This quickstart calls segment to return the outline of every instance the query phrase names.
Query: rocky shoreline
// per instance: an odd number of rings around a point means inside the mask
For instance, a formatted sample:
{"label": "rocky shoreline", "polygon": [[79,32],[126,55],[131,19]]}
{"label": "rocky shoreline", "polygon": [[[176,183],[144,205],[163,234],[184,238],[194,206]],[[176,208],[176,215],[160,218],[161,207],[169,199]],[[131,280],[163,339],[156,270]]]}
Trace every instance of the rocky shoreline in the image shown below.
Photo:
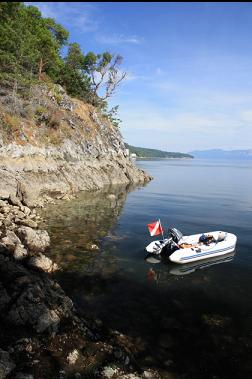
{"label": "rocky shoreline", "polygon": [[121,378],[126,379],[149,378],[160,378],[159,374],[151,370],[141,370],[134,357],[134,349],[127,336],[123,335],[116,331],[109,330],[98,320],[87,320],[78,315],[70,298],[66,296],[63,290],[50,274],[59,268],[47,255],[50,244],[50,237],[46,231],[38,229],[39,215],[21,202],[16,196],[1,197],[0,204],[0,292],[1,325],[0,340],[0,378],[30,379],[43,378]]}
{"label": "rocky shoreline", "polygon": [[98,320],[88,320],[77,314],[72,301],[53,278],[52,273],[61,268],[50,259],[50,238],[47,232],[38,228],[40,219],[35,208],[58,199],[72,199],[78,191],[91,191],[115,184],[146,183],[152,178],[132,163],[125,148],[120,131],[111,123],[107,117],[91,105],[69,97],[61,86],[42,84],[31,86],[29,93],[25,96],[15,93],[8,87],[0,89],[0,175],[1,179],[0,196],[0,318],[1,322],[0,339],[0,378],[28,379],[101,378],[159,378],[158,374],[151,371],[144,371],[139,368],[133,354],[132,344],[127,336],[109,330]]}
{"label": "rocky shoreline", "polygon": [[0,195],[7,197],[11,194],[16,195],[28,206],[37,206],[60,197],[72,195],[80,191],[88,191],[99,190],[105,186],[135,183],[146,183],[152,178],[143,171],[137,168],[131,160],[122,138],[119,128],[115,127],[103,113],[91,105],[68,96],[63,88],[57,84],[50,88],[44,84],[31,87],[29,100],[15,94],[9,89],[0,89],[0,174],[1,180]]}

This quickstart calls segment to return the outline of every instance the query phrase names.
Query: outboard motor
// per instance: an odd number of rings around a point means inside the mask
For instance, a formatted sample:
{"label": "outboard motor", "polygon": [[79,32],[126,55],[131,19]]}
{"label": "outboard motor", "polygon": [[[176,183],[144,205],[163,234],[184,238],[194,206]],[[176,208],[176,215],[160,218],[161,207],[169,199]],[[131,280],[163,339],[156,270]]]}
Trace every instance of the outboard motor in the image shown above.
{"label": "outboard motor", "polygon": [[172,239],[175,243],[178,243],[183,236],[183,235],[178,229],[174,228],[173,228],[169,230],[169,233]]}

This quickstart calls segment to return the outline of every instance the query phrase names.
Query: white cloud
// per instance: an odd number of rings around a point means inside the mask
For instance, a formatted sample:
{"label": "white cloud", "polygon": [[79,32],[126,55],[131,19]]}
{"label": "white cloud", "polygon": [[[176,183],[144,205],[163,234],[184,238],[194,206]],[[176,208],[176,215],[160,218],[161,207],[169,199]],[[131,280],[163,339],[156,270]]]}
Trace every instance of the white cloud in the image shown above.
{"label": "white cloud", "polygon": [[43,17],[48,17],[55,18],[59,22],[67,25],[71,24],[71,27],[78,30],[79,33],[92,32],[97,30],[99,25],[98,20],[96,16],[97,8],[93,4],[80,2],[81,3],[69,2],[33,2],[31,3],[24,3],[27,5],[34,5],[38,7],[42,13]]}
{"label": "white cloud", "polygon": [[221,148],[231,149],[240,148],[251,148],[250,136],[251,134],[252,110],[245,111],[235,117],[232,114],[216,113],[179,112],[178,110],[161,109],[156,109],[149,104],[143,104],[128,105],[120,104],[120,117],[123,121],[122,130],[125,137],[129,136],[132,143],[134,132],[136,135],[136,143],[139,143],[141,135],[141,146],[174,149],[178,151],[188,151],[196,149]]}
{"label": "white cloud", "polygon": [[155,74],[159,76],[166,74],[165,73],[165,71],[159,67],[157,67],[155,71]]}
{"label": "white cloud", "polygon": [[126,76],[124,80],[124,82],[133,81],[138,79],[138,76],[133,73],[134,72],[128,71],[126,69]]}
{"label": "white cloud", "polygon": [[72,25],[77,29],[82,32],[92,32],[97,30],[98,26],[99,25],[97,20],[93,19],[90,15],[91,14],[85,13],[77,16],[76,12],[74,12],[76,16],[74,21]]}
{"label": "white cloud", "polygon": [[193,112],[173,114],[169,114],[169,112],[165,111],[161,114],[156,110],[151,110],[149,105],[145,107],[147,108],[131,111],[129,115],[128,107],[126,107],[128,115],[126,113],[124,118],[128,120],[127,127],[131,128],[129,127],[140,129],[148,129],[164,131],[171,131],[175,129],[182,132],[190,130],[193,133],[198,133],[203,132],[214,133],[221,129],[225,126],[229,125],[230,128],[236,126],[236,122],[221,115],[201,115]]}
{"label": "white cloud", "polygon": [[251,124],[252,122],[252,110],[244,110],[246,111],[242,111],[241,114],[241,118],[242,120]]}
{"label": "white cloud", "polygon": [[128,36],[121,34],[115,34],[111,35],[97,35],[96,38],[97,42],[104,44],[116,45],[123,44],[141,44],[142,41],[141,38],[140,38],[136,36]]}

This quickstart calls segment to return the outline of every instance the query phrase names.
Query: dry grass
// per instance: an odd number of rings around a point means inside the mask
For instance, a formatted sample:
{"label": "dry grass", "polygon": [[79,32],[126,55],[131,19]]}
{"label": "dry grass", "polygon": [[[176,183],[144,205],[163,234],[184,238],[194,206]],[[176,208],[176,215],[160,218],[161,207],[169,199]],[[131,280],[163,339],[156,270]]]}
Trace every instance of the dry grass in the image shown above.
{"label": "dry grass", "polygon": [[[59,145],[66,139],[70,139],[76,143],[87,140],[92,141],[100,131],[100,126],[96,123],[92,114],[99,113],[96,108],[77,99],[72,99],[75,105],[73,111],[67,110],[60,107],[47,96],[44,89],[36,87],[33,94],[33,100],[22,103],[26,113],[22,115],[14,115],[9,112],[8,108],[4,103],[0,104],[0,132],[5,143],[15,142],[20,145],[24,145],[27,143],[37,146],[44,146],[48,144]],[[99,114],[98,119],[110,129],[110,123]],[[47,84],[48,89],[55,90],[54,86]]]}

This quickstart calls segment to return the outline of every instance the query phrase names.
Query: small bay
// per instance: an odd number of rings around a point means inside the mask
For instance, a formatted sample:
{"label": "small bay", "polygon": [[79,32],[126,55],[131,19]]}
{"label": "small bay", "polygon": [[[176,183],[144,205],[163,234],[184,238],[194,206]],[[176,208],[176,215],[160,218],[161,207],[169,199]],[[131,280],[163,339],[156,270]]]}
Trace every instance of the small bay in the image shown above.
{"label": "small bay", "polygon": [[[240,161],[191,160],[149,160],[137,161],[137,165],[153,176],[154,180],[144,187],[131,188],[113,187],[103,191],[88,193],[80,193],[76,199],[69,201],[61,201],[54,205],[48,205],[43,213],[44,225],[51,237],[51,257],[63,268],[56,276],[65,291],[73,300],[78,311],[87,317],[101,319],[107,327],[128,335],[141,365],[158,369],[167,379],[171,374],[176,378],[231,378],[249,378],[252,371],[250,356],[252,346],[252,162]],[[217,230],[230,231],[238,236],[236,253],[223,259],[207,261],[202,265],[175,266],[166,259],[155,262],[146,260],[144,247],[153,240],[148,233],[147,224],[160,218],[166,234],[169,227],[175,226],[186,235]]]}

